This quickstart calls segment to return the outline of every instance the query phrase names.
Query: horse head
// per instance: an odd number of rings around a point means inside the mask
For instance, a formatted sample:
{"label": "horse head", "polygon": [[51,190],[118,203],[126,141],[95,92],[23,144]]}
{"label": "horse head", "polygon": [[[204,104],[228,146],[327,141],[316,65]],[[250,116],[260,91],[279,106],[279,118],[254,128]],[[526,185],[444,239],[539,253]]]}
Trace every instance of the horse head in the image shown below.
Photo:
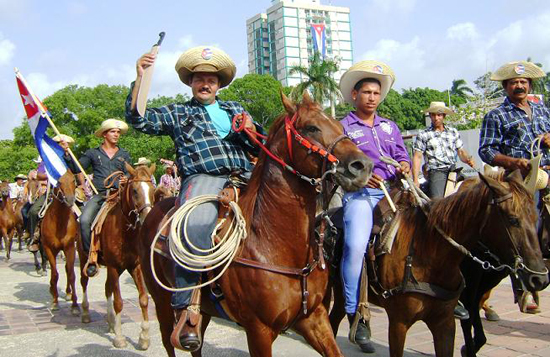
{"label": "horse head", "polygon": [[150,211],[154,202],[154,192],[155,190],[151,178],[156,169],[156,165],[154,163],[152,166],[148,167],[144,165],[134,168],[127,163],[125,165],[130,177],[124,189],[123,206],[127,207],[130,214],[132,211],[138,215],[140,223],[143,223],[147,215]]}
{"label": "horse head", "polygon": [[0,184],[0,195],[1,195],[3,199],[9,198],[10,189],[8,181],[2,181]]}
{"label": "horse head", "polygon": [[76,188],[75,177],[71,170],[67,170],[65,174],[60,177],[56,186],[53,193],[56,198],[57,199],[69,207],[73,206],[75,202],[75,192]]}
{"label": "horse head", "polygon": [[485,245],[501,260],[501,264],[505,264],[517,270],[518,275],[529,291],[539,291],[545,288],[549,283],[548,273],[543,260],[537,232],[537,218],[533,196],[524,188],[521,173],[517,170],[507,176],[501,175],[500,180],[480,174],[480,179],[489,188],[490,200],[487,210],[488,214],[480,229],[482,236],[481,242]]}
{"label": "horse head", "polygon": [[317,178],[324,178],[328,173],[332,173],[336,181],[345,191],[355,191],[365,186],[372,172],[373,162],[344,134],[342,124],[325,114],[320,105],[312,100],[305,91],[300,105],[294,103],[281,93],[282,100],[286,115],[275,122],[269,138],[270,150],[278,155],[296,171],[308,179]]}

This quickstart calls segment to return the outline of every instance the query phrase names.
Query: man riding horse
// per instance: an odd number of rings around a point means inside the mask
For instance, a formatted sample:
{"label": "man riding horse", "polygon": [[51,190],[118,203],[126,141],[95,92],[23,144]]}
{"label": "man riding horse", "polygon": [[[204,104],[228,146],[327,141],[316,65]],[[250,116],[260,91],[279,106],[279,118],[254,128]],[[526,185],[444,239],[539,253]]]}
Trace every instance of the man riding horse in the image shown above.
{"label": "man riding horse", "polygon": [[[87,169],[91,165],[93,172],[93,183],[96,188],[98,193],[91,197],[84,207],[80,219],[80,227],[83,246],[84,251],[88,253],[90,249],[91,239],[92,224],[101,207],[105,201],[105,196],[107,189],[104,184],[104,180],[116,171],[121,171],[125,174],[127,174],[125,163],[131,164],[130,154],[127,151],[117,146],[120,136],[128,131],[128,127],[126,123],[122,121],[114,119],[108,119],[103,121],[100,128],[95,132],[95,136],[103,139],[102,144],[96,148],[88,149],[79,160],[83,169]],[[96,257],[92,254],[88,254],[89,259],[85,274],[90,278],[96,275],[98,271]],[[121,175],[120,183],[124,183],[126,177]],[[115,188],[119,184],[115,182]]]}
{"label": "man riding horse", "polygon": [[[156,56],[148,53],[139,58],[136,65],[137,73],[136,81],[132,85],[126,104],[126,119],[136,130],[153,135],[169,135],[174,140],[176,151],[176,164],[182,181],[179,199],[180,204],[199,195],[216,194],[223,188],[230,173],[235,171],[250,172],[253,167],[248,158],[248,153],[257,154],[256,149],[244,132],[235,132],[232,127],[232,118],[239,114],[243,119],[245,128],[253,132],[263,132],[262,128],[252,120],[241,105],[235,102],[220,101],[216,96],[219,89],[229,85],[235,76],[236,66],[229,56],[221,50],[213,47],[200,46],[190,49],[181,55],[176,64],[175,68],[182,82],[192,88],[193,99],[183,104],[175,104],[153,109],[147,109],[142,118],[136,110],[136,101],[144,70],[155,62]],[[201,316],[197,309],[187,309],[191,305],[196,308],[198,302],[198,288],[193,291],[177,292],[172,295],[172,306],[175,312],[177,324],[171,339],[173,347],[192,351],[198,349],[201,344],[200,336]],[[210,203],[199,206],[189,217],[188,236],[198,248],[205,249],[210,247],[210,236],[215,227],[217,216],[217,205]],[[177,288],[195,286],[200,278],[200,273],[188,271],[176,264],[175,275],[175,284]]]}
{"label": "man riding horse", "polygon": [[[352,66],[341,78],[340,87],[344,99],[356,108],[341,121],[345,132],[353,141],[374,163],[373,173],[366,187],[356,192],[345,194],[343,198],[345,242],[341,264],[345,301],[345,308],[351,327],[358,318],[357,313],[363,260],[370,238],[373,222],[373,212],[376,205],[384,196],[381,185],[388,185],[397,178],[397,171],[408,173],[410,169],[410,160],[398,127],[393,121],[379,116],[376,111],[380,103],[384,100],[395,80],[394,74],[390,67],[380,61],[362,61]],[[363,351],[370,353],[375,352],[370,339],[370,328],[368,322],[361,319],[357,325],[357,331],[353,343],[357,343]],[[380,160],[381,155],[391,157],[402,165],[398,170]]]}
{"label": "man riding horse", "polygon": [[[510,172],[519,168],[525,178],[532,171],[536,179],[539,166],[545,170],[550,170],[550,157],[548,148],[550,148],[550,111],[542,104],[538,104],[528,100],[528,95],[533,87],[533,80],[546,77],[545,72],[535,64],[525,61],[517,61],[505,64],[491,75],[491,80],[501,82],[503,88],[506,93],[506,97],[501,105],[487,113],[483,121],[480,136],[479,156],[485,162],[493,166],[501,166]],[[522,311],[534,313],[540,311],[529,292],[527,298],[520,302],[520,307]],[[537,212],[543,207],[541,198],[549,193],[546,186],[542,195],[536,189],[534,193]],[[532,144],[537,138],[541,139],[541,149],[532,153]],[[535,155],[539,156],[537,160],[531,160]],[[514,287],[516,294],[518,289]]]}

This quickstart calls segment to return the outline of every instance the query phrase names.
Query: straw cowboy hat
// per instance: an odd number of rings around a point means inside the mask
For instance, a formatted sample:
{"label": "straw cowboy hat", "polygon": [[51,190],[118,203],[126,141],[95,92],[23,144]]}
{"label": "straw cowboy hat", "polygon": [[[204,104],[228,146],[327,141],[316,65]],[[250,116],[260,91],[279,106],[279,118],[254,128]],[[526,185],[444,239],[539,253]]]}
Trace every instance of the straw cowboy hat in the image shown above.
{"label": "straw cowboy hat", "polygon": [[109,130],[116,129],[120,129],[121,133],[121,134],[125,134],[128,130],[128,126],[125,122],[115,119],[106,119],[106,120],[102,122],[101,127],[96,131],[94,135],[97,137],[101,138],[102,137],[104,132]]}
{"label": "straw cowboy hat", "polygon": [[542,155],[538,155],[530,160],[530,164],[531,168],[529,173],[524,180],[524,184],[529,193],[534,194],[538,190],[542,190],[547,186],[548,182],[548,175],[545,171],[540,168],[540,162],[542,158]]}
{"label": "straw cowboy hat", "polygon": [[429,108],[428,108],[423,112],[426,113],[433,113],[438,114],[442,113],[447,115],[454,114],[454,111],[447,107],[446,106],[444,102],[439,102],[433,101],[435,102],[431,102]]}
{"label": "straw cowboy hat", "polygon": [[77,187],[75,190],[75,197],[76,201],[81,202],[79,203],[84,203],[86,200],[86,196],[83,188],[81,187]]}
{"label": "straw cowboy hat", "polygon": [[145,165],[149,165],[151,162],[151,160],[150,160],[145,157],[140,157],[137,162],[133,164],[134,166]]}
{"label": "straw cowboy hat", "polygon": [[381,85],[381,90],[380,103],[384,100],[395,81],[395,75],[393,71],[389,66],[382,62],[373,60],[366,60],[357,63],[350,67],[342,76],[340,82],[340,90],[345,101],[353,105],[354,101],[351,93],[357,83],[361,80],[367,78],[373,78],[378,80]]}
{"label": "straw cowboy hat", "polygon": [[19,179],[26,180],[27,178],[28,177],[22,174],[18,174],[15,178],[15,180]]}
{"label": "straw cowboy hat", "polygon": [[175,66],[175,68],[181,80],[184,84],[189,85],[190,81],[189,81],[192,74],[200,72],[212,73],[218,75],[220,82],[220,88],[228,85],[234,79],[236,72],[236,68],[235,64],[229,56],[223,51],[214,47],[200,46],[189,49],[180,56]]}
{"label": "straw cowboy hat", "polygon": [[54,141],[59,143],[59,142],[63,141],[69,143],[67,144],[72,144],[75,142],[73,138],[67,135],[61,134],[59,135],[57,135],[51,139],[55,140]]}
{"label": "straw cowboy hat", "polygon": [[491,74],[490,79],[494,81],[502,81],[517,78],[522,78],[535,79],[545,77],[546,75],[545,73],[540,67],[533,63],[525,61],[515,61],[513,62],[509,62],[502,66],[493,73]]}

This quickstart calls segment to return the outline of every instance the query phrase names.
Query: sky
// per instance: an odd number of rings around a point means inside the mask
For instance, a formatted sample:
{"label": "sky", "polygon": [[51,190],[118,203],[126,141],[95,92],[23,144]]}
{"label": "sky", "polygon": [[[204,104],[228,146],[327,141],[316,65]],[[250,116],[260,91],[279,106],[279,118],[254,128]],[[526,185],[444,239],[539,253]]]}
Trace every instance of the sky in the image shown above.
{"label": "sky", "polygon": [[[60,0],[54,1],[32,0],[0,0],[0,139],[12,139],[12,129],[21,123],[24,113],[14,77],[14,66],[20,70],[37,96],[42,99],[67,85],[93,86],[104,83],[129,85],[135,78],[135,61],[157,41],[159,32],[166,31],[166,36],[158,56],[150,97],[158,95],[174,96],[178,93],[191,93],[179,80],[173,66],[180,54],[190,47],[201,45],[217,46],[227,52],[237,64],[237,78],[248,73],[247,58],[246,20],[271,6],[271,0],[146,1],[140,0]],[[344,6],[350,8],[354,61],[374,59],[386,62],[396,73],[395,89],[426,87],[442,90],[449,88],[453,79],[464,79],[473,87],[473,80],[489,71],[493,71],[506,62],[531,58],[550,72],[550,0],[467,0],[455,1],[431,0],[320,0],[323,5]]]}

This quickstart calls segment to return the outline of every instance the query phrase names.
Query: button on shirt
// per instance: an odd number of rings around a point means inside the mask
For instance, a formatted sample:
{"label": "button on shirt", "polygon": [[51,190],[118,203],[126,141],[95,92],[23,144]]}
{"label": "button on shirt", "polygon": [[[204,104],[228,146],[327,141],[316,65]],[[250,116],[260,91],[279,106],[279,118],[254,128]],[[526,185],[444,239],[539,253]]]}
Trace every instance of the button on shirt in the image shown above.
{"label": "button on shirt", "polygon": [[[136,130],[153,135],[169,135],[175,143],[176,155],[176,162],[179,172],[182,177],[200,173],[215,175],[223,175],[238,170],[251,171],[253,167],[248,158],[246,152],[257,155],[258,150],[250,141],[244,132],[237,133],[232,130],[226,137],[222,138],[218,133],[205,107],[194,98],[183,104],[173,104],[158,108],[148,108],[142,118],[136,111],[131,111],[131,95],[134,84],[133,82],[126,103],[126,119]],[[216,98],[220,109],[227,113],[229,122],[236,114],[245,113],[244,107],[235,102],[221,101]],[[264,134],[263,129],[256,123],[257,132]]]}
{"label": "button on shirt", "polygon": [[374,118],[373,127],[366,125],[361,119],[356,116],[353,111],[340,121],[344,128],[344,133],[373,161],[374,165],[373,172],[381,177],[385,180],[393,180],[396,176],[396,171],[394,167],[385,163],[380,160],[380,156],[385,156],[390,157],[399,162],[404,161],[411,162],[398,127],[393,121],[381,117],[376,114]]}
{"label": "button on shirt", "polygon": [[[531,121],[525,112],[514,104],[506,97],[503,104],[487,113],[483,121],[480,136],[479,156],[486,163],[491,164],[497,153],[516,158],[522,158],[531,159],[530,146],[537,136],[550,132],[550,111],[543,105],[529,102],[532,112],[532,119]],[[541,166],[550,165],[550,157],[547,148],[543,148],[542,152],[543,156],[541,162]],[[535,156],[539,153],[535,151]]]}
{"label": "button on shirt", "polygon": [[454,128],[445,126],[443,131],[437,131],[432,126],[419,132],[415,139],[413,146],[413,149],[424,154],[424,160],[426,161],[429,170],[447,170],[449,167],[457,162],[457,151],[463,147],[463,143],[460,137],[458,130]]}
{"label": "button on shirt", "polygon": [[[127,171],[125,167],[125,162],[130,164],[132,161],[129,154],[126,150],[119,148],[111,159],[100,146],[96,148],[88,149],[79,160],[80,163],[83,169],[87,169],[91,164],[93,171],[93,179],[92,181],[99,194],[104,194],[106,191],[104,180],[110,175],[116,171],[121,171],[127,174]],[[114,184],[116,188],[118,183]]]}

